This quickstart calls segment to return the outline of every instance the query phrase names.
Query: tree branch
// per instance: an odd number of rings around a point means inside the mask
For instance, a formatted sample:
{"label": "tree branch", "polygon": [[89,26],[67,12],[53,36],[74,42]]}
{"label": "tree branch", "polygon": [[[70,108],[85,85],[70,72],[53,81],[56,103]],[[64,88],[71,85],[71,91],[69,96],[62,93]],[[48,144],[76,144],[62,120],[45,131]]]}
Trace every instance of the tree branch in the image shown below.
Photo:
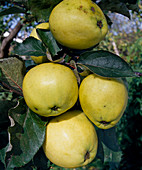
{"label": "tree branch", "polygon": [[21,22],[18,22],[14,29],[10,32],[9,36],[5,38],[4,39],[2,42],[0,49],[0,58],[3,58],[8,56],[8,55],[10,44],[12,41],[15,36],[16,38],[16,36],[22,27],[23,25],[22,26]]}

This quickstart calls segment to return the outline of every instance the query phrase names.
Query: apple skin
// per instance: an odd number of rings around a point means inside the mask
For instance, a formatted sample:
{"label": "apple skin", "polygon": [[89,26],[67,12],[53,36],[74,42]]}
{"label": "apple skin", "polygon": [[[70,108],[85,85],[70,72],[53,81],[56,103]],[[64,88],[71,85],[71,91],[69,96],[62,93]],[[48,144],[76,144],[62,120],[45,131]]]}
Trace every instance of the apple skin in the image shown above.
{"label": "apple skin", "polygon": [[96,45],[102,40],[103,40],[106,35],[108,31],[108,25],[105,16],[99,6],[92,1],[90,0],[65,0],[60,2],[57,6],[55,6],[50,15],[49,20],[49,26],[52,33],[55,39],[61,44],[66,47],[73,49],[77,49],[81,50],[90,48]]}
{"label": "apple skin", "polygon": [[23,91],[23,95],[26,102],[29,108],[34,112],[42,116],[48,117],[51,116],[56,116],[61,114],[65,112],[73,106],[76,102],[78,98],[78,86],[77,79],[73,71],[68,67],[64,65],[56,63],[43,63],[34,67],[28,71],[24,78],[22,87]]}
{"label": "apple skin", "polygon": [[61,167],[68,168],[74,168],[84,166],[91,162],[95,157],[97,152],[98,142],[96,131],[93,125],[81,110],[74,110],[72,111],[68,111],[59,116],[53,118],[48,124],[46,129],[46,133],[45,140],[43,145],[43,149],[48,159],[53,163]]}
{"label": "apple skin", "polygon": [[98,76],[94,74],[91,74],[82,80],[79,90],[79,98],[81,106],[83,111],[90,120],[99,128],[104,129],[108,129],[116,125],[122,116],[126,108],[128,100],[128,92],[126,87],[122,79],[109,78],[105,78]]}

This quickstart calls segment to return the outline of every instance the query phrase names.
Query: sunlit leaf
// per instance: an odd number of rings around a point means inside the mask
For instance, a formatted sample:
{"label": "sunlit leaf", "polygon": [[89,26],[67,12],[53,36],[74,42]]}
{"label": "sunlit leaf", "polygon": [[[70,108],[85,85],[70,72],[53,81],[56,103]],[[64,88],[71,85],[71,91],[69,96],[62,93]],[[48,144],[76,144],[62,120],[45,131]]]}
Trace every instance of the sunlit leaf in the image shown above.
{"label": "sunlit leaf", "polygon": [[25,72],[25,66],[23,61],[15,57],[10,57],[12,58],[2,59],[0,61],[0,68],[2,72],[2,76],[0,78],[0,82],[6,87],[10,90],[15,92],[15,91],[19,93],[20,94],[22,94],[22,85],[23,79]]}

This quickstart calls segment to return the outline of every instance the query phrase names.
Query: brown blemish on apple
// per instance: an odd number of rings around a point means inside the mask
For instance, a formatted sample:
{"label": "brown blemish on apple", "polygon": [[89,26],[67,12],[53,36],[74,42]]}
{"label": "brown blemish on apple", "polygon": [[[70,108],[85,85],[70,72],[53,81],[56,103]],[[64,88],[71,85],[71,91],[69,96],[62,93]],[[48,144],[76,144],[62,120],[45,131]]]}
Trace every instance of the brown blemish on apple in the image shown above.
{"label": "brown blemish on apple", "polygon": [[95,11],[94,7],[91,7],[91,10],[94,14],[95,12]]}
{"label": "brown blemish on apple", "polygon": [[104,26],[103,25],[102,21],[98,20],[100,21],[97,21],[97,25],[100,29]]}
{"label": "brown blemish on apple", "polygon": [[87,14],[88,12],[86,9],[82,10],[85,11],[83,12]]}
{"label": "brown blemish on apple", "polygon": [[87,14],[88,12],[85,8],[84,10],[82,5],[81,5],[76,9],[81,10],[85,13]]}
{"label": "brown blemish on apple", "polygon": [[82,9],[84,7],[81,5],[80,4],[79,9]]}
{"label": "brown blemish on apple", "polygon": [[87,151],[84,157],[84,162],[88,159],[90,158],[90,153]]}

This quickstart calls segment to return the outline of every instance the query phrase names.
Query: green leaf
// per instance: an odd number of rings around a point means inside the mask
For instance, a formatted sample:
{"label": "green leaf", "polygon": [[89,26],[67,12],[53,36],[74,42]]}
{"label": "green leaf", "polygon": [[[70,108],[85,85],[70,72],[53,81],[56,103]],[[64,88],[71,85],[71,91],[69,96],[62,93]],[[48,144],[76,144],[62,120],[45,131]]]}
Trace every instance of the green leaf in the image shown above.
{"label": "green leaf", "polygon": [[102,143],[100,139],[99,134],[97,134],[98,136],[98,148],[96,156],[96,158],[99,158],[103,163],[104,161],[104,152]]}
{"label": "green leaf", "polygon": [[79,60],[78,58],[77,64],[82,65],[86,67],[92,72],[104,77],[130,77],[135,76],[135,74],[132,69],[128,64],[128,63],[123,60],[123,59],[116,55],[108,51],[100,50],[98,51],[88,51],[84,53],[81,54]]}
{"label": "green leaf", "polygon": [[9,143],[6,147],[0,150],[0,161],[4,164],[5,168],[6,166],[5,162],[6,152],[9,146]]}
{"label": "green leaf", "polygon": [[40,117],[28,109],[23,98],[19,102],[19,103],[16,108],[10,110],[9,115],[14,121],[15,124],[11,127],[9,128],[10,136],[11,141],[12,149],[9,154],[10,156],[7,168],[11,168],[13,169],[16,167],[20,167],[28,163],[34,156],[42,145],[44,141],[45,134],[45,130],[46,126],[44,121],[42,121]]}
{"label": "green leaf", "polygon": [[26,56],[46,56],[46,49],[43,45],[41,41],[36,39],[32,37],[27,38],[23,43],[21,43],[17,44],[15,48],[14,49],[14,53],[21,56],[25,55]]}
{"label": "green leaf", "polygon": [[105,163],[108,162],[110,166],[110,169],[118,169],[120,161],[121,161],[122,152],[120,151],[115,152],[111,150],[107,147],[104,145],[103,146],[104,152],[105,158],[104,156],[104,161]]}
{"label": "green leaf", "polygon": [[41,20],[40,21],[42,20],[47,21],[49,19],[50,13],[54,7],[55,6],[61,1],[63,0],[47,0],[49,1],[45,0],[31,0],[29,1],[28,1],[31,12],[32,10],[32,15],[33,13],[35,17],[36,15],[37,20]]}
{"label": "green leaf", "polygon": [[98,127],[97,131],[99,138],[105,145],[106,147],[115,152],[120,151],[120,149],[117,138],[116,134],[115,127],[109,129],[103,130],[105,129],[99,129]]}
{"label": "green leaf", "polygon": [[18,93],[21,95],[22,95],[22,85],[23,79],[25,72],[25,66],[23,61],[15,57],[10,57],[12,58],[2,59],[0,61],[0,68],[2,72],[2,76],[0,78],[0,82],[6,87],[10,90]]}
{"label": "green leaf", "polygon": [[33,159],[34,165],[35,167],[36,165],[37,169],[41,169],[41,166],[43,170],[46,169],[44,170],[49,169],[50,165],[50,162],[47,158],[44,152],[42,147],[41,147],[34,157]]}
{"label": "green leaf", "polygon": [[5,101],[0,100],[0,140],[1,138],[0,143],[0,149],[1,149],[7,145],[8,141],[8,136],[7,129],[9,125],[10,127],[10,121],[8,116],[8,112],[10,108],[14,107],[16,104],[16,102],[9,101],[7,100],[3,100]]}
{"label": "green leaf", "polygon": [[2,76],[2,71],[0,67],[0,79]]}
{"label": "green leaf", "polygon": [[10,121],[8,116],[8,112],[10,108],[14,107],[16,104],[16,102],[9,101],[7,100],[3,100],[5,101],[0,100],[0,160],[5,166],[5,160],[6,152],[8,148],[9,144],[8,145],[9,141],[9,138],[7,128],[8,130],[8,126],[10,126]]}
{"label": "green leaf", "polygon": [[36,30],[40,38],[44,44],[48,49],[52,56],[58,55],[56,54],[61,51],[61,50],[57,44],[57,43],[52,34],[51,31],[47,30],[43,29],[45,30],[41,29],[38,29]]}
{"label": "green leaf", "polygon": [[24,13],[27,11],[22,8],[17,6],[12,6],[14,7],[11,7],[0,12],[0,17],[5,15],[14,14],[20,13]]}

